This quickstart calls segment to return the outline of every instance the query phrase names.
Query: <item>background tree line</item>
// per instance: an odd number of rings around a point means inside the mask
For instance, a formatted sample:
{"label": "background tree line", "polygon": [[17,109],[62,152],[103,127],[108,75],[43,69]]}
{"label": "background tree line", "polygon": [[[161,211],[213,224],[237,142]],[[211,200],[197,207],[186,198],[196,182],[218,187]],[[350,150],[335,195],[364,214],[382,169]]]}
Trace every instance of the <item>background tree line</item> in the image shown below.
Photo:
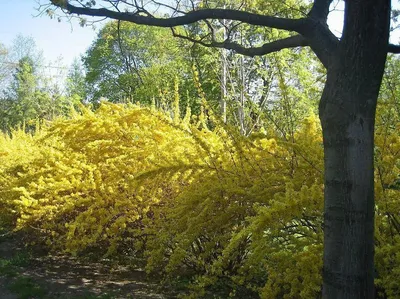
{"label": "background tree line", "polygon": [[[316,59],[310,59],[307,50],[277,53],[269,57],[244,57],[232,51],[204,47],[190,41],[174,38],[169,29],[140,26],[131,23],[118,21],[109,21],[99,31],[96,38],[85,54],[75,60],[70,67],[63,66],[61,62],[50,67],[54,76],[48,72],[48,64],[32,39],[21,36],[17,37],[10,49],[2,45],[1,60],[4,73],[1,78],[0,121],[2,130],[7,131],[11,128],[23,125],[27,128],[33,128],[36,121],[50,120],[57,116],[68,116],[72,106],[76,108],[78,103],[90,105],[95,109],[101,100],[117,103],[140,103],[146,105],[153,105],[171,111],[175,86],[178,86],[182,114],[188,106],[194,114],[200,112],[202,98],[207,99],[209,107],[229,124],[239,127],[243,135],[247,135],[261,127],[264,118],[273,119],[287,137],[293,133],[294,117],[302,117],[302,113],[315,109],[321,85],[318,81],[324,75]],[[262,40],[270,37],[242,29],[239,34],[241,38]],[[292,124],[288,124],[285,119],[296,106],[298,116],[291,115]]]}

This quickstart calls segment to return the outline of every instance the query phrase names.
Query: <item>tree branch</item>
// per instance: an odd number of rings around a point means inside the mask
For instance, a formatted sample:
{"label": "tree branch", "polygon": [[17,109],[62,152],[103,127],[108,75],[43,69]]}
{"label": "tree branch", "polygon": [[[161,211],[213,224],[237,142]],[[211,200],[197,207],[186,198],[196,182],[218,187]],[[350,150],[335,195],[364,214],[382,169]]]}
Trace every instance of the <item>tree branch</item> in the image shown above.
{"label": "tree branch", "polygon": [[[280,50],[284,48],[290,48],[300,46],[310,46],[327,69],[331,63],[333,54],[339,43],[338,39],[329,29],[326,23],[326,18],[329,12],[329,6],[332,0],[315,0],[312,8],[308,17],[304,18],[294,19],[283,18],[263,15],[232,9],[203,9],[195,10],[194,5],[191,11],[175,16],[163,18],[153,16],[146,11],[146,15],[143,15],[144,8],[137,4],[132,6],[136,9],[131,12],[120,12],[106,8],[94,8],[83,5],[80,1],[66,0],[50,0],[52,4],[71,14],[104,17],[150,26],[165,27],[173,28],[173,27],[191,24],[199,21],[216,20],[230,20],[237,21],[251,25],[266,27],[296,32],[300,35],[286,39],[269,43],[257,48],[246,48],[240,45],[228,41],[220,42],[215,41],[208,43],[203,40],[191,40],[204,46],[231,49],[241,54],[251,56],[262,55]],[[80,6],[73,5],[72,2],[79,3]],[[190,37],[178,36],[189,40]],[[159,0],[148,0],[157,2]]]}
{"label": "tree branch", "polygon": [[80,7],[70,4],[70,1],[66,0],[51,0],[51,3],[56,6],[66,10],[71,14],[105,17],[111,18],[119,20],[132,22],[138,24],[161,27],[172,27],[190,24],[203,20],[210,19],[226,19],[240,21],[252,25],[265,26],[273,28],[297,32],[301,34],[305,30],[304,26],[308,19],[291,19],[268,16],[231,9],[204,9],[191,11],[181,16],[166,18],[161,18],[150,16],[145,16],[130,12],[119,12],[103,8]]}
{"label": "tree branch", "polygon": [[325,24],[328,16],[330,4],[334,1],[332,0],[315,0],[312,8],[309,14],[310,17],[316,19],[323,21]]}
{"label": "tree branch", "polygon": [[388,53],[400,54],[400,45],[389,44],[388,47]]}
{"label": "tree branch", "polygon": [[308,46],[309,44],[307,40],[303,36],[299,35],[294,36],[267,43],[266,43],[260,47],[245,47],[237,43],[227,40],[222,42],[212,41],[208,43],[201,40],[199,40],[186,36],[178,34],[173,30],[172,31],[173,35],[175,36],[201,45],[207,47],[221,48],[235,51],[236,53],[252,57],[256,56],[260,56],[274,52],[280,51],[280,50],[288,48],[292,48],[304,46]]}

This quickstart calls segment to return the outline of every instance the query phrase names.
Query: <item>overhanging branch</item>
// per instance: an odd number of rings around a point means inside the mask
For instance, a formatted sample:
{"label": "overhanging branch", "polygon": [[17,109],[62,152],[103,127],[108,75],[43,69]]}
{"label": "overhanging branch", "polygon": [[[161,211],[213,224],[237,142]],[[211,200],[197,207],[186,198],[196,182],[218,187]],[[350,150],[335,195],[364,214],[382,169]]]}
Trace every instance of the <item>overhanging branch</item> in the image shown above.
{"label": "overhanging branch", "polygon": [[[86,6],[79,0],[50,0],[52,4],[71,14],[110,18],[118,20],[131,22],[137,24],[152,26],[172,28],[202,21],[206,22],[212,35],[214,30],[209,21],[214,20],[231,20],[256,26],[274,28],[298,33],[300,35],[289,38],[265,44],[261,47],[253,48],[247,48],[235,43],[229,41],[217,42],[214,36],[210,37],[213,42],[204,42],[205,39],[194,41],[205,46],[210,47],[224,48],[234,50],[238,53],[250,56],[262,55],[281,50],[284,48],[291,48],[299,46],[310,46],[327,69],[331,64],[332,60],[332,56],[339,43],[338,39],[329,29],[326,23],[326,18],[329,12],[329,6],[333,0],[314,0],[314,4],[308,16],[304,18],[292,19],[270,16],[252,13],[235,9],[221,9],[217,8],[209,9],[197,9],[193,6],[191,11],[186,12],[174,10],[178,16],[164,17],[155,17],[139,5],[146,5],[139,1],[132,4],[133,11],[118,11],[107,8],[97,8]],[[158,0],[148,0],[152,3],[159,3]],[[179,36],[179,37],[190,40],[188,36]],[[175,10],[175,6],[169,6],[170,9]],[[76,5],[70,3],[77,3]]]}
{"label": "overhanging branch", "polygon": [[202,20],[213,19],[225,19],[239,21],[252,25],[264,26],[272,28],[280,29],[297,32],[301,34],[304,30],[304,26],[308,19],[291,19],[268,16],[231,9],[203,9],[191,11],[181,16],[166,18],[160,18],[152,16],[144,16],[134,12],[119,12],[103,8],[80,7],[70,4],[70,1],[64,0],[51,0],[51,3],[56,6],[66,10],[71,14],[113,18],[118,20],[127,21],[138,24],[161,27],[175,27],[194,23]]}

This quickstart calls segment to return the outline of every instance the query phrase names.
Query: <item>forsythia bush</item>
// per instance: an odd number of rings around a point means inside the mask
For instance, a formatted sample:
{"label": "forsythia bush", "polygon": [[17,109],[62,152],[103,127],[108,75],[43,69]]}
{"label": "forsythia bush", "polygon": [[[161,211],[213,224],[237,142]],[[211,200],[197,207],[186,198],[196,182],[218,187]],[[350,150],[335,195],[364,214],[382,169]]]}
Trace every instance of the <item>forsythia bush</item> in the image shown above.
{"label": "forsythia bush", "polygon": [[[103,104],[96,112],[85,109],[68,120],[58,119],[32,137],[17,130],[11,138],[5,135],[0,138],[0,210],[13,216],[16,229],[31,230],[54,250],[61,250],[74,254],[95,250],[103,255],[142,254],[147,258],[147,270],[160,272],[169,280],[184,278],[190,281],[188,297],[243,298],[315,298],[320,295],[321,283],[323,228],[323,151],[321,134],[317,117],[311,114],[300,126],[290,141],[284,140],[271,125],[247,138],[202,112],[198,117],[192,117],[189,110],[181,121],[176,112],[173,117],[166,113],[133,105],[127,107],[111,104]],[[400,195],[398,184],[400,149],[400,139],[395,129],[400,130],[400,121],[383,109],[377,120],[376,157],[376,193],[377,285],[391,298],[400,297],[400,290],[397,283],[400,279],[400,246],[398,214]]]}
{"label": "forsythia bush", "polygon": [[[295,137],[302,141],[295,145],[276,141],[278,137],[271,133],[269,137],[263,134],[255,135],[248,139],[224,131],[208,133],[218,136],[214,143],[210,143],[207,174],[199,173],[187,187],[169,204],[164,207],[165,219],[154,224],[158,236],[149,242],[149,269],[156,267],[176,276],[183,265],[193,270],[196,275],[193,286],[195,298],[207,289],[214,294],[220,294],[221,298],[229,294],[234,297],[242,298],[261,293],[264,298],[273,298],[287,293],[288,299],[301,292],[304,299],[319,293],[321,281],[320,276],[322,235],[321,230],[322,190],[322,138],[314,115],[305,120],[303,127]],[[297,157],[307,154],[304,150],[312,144],[316,146],[311,150],[316,162],[312,168],[306,160]]]}
{"label": "forsythia bush", "polygon": [[375,156],[375,188],[376,206],[375,231],[376,249],[375,260],[378,276],[376,280],[378,287],[386,292],[388,298],[400,298],[400,292],[400,215],[399,213],[400,207],[400,113],[398,99],[396,104],[395,99],[390,99],[382,103],[377,115],[377,120],[375,140],[376,147]]}
{"label": "forsythia bush", "polygon": [[[30,163],[40,156],[36,142],[36,138],[28,134],[25,134],[23,130],[16,130],[12,132],[12,138],[6,134],[0,134],[0,157],[1,161],[0,166],[0,231],[6,227],[13,224],[16,220],[12,212],[14,207],[13,202],[15,199],[19,197],[19,193],[14,189],[19,183],[19,174],[23,172],[28,168]],[[40,135],[39,131],[37,137],[41,136]]]}
{"label": "forsythia bush", "polygon": [[[13,190],[19,193],[13,201],[18,217],[17,228],[31,227],[41,231],[46,237],[47,244],[74,254],[93,246],[108,247],[108,253],[113,253],[120,243],[130,242],[130,246],[141,241],[143,218],[150,212],[149,207],[161,204],[164,199],[178,191],[180,185],[174,182],[180,179],[175,173],[169,160],[173,159],[175,167],[183,167],[191,161],[196,161],[197,147],[193,138],[188,137],[188,133],[183,129],[176,127],[165,115],[138,107],[126,109],[121,106],[105,104],[95,113],[85,109],[81,115],[76,114],[72,120],[56,120],[36,142],[41,144],[39,148],[40,155],[25,167],[25,171],[19,174]],[[152,173],[151,179],[143,175]]]}

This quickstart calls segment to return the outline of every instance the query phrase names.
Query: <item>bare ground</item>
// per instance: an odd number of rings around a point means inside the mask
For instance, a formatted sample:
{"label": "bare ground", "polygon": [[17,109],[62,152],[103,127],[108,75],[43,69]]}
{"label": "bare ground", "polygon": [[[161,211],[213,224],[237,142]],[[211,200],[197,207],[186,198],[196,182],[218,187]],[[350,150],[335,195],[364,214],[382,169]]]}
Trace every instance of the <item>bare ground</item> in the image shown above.
{"label": "bare ground", "polygon": [[[123,299],[130,298],[152,298],[156,299],[167,298],[174,298],[174,296],[161,291],[159,285],[155,279],[150,279],[142,269],[134,269],[122,266],[116,266],[106,262],[89,262],[66,256],[34,255],[29,259],[28,265],[16,267],[17,277],[25,277],[30,279],[44,289],[46,293],[43,297],[31,297],[35,299],[43,298],[47,299],[92,298],[98,297],[103,298]],[[10,259],[19,252],[25,252],[23,246],[14,238],[8,238],[0,242],[0,258],[5,259]],[[18,299],[19,297],[9,291],[8,287],[11,279],[0,275],[0,299]],[[107,295],[110,297],[101,297]]]}

